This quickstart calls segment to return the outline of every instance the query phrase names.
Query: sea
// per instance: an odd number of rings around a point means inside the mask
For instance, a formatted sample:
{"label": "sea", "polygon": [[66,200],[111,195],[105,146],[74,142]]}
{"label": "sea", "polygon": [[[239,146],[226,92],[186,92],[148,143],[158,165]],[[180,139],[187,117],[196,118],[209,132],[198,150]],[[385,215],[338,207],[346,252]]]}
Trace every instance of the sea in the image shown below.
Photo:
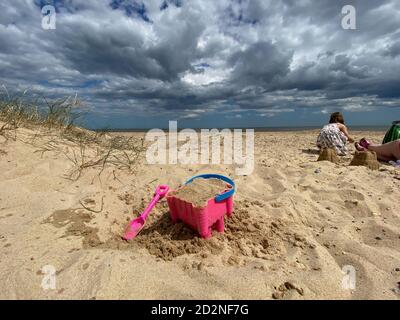
{"label": "sea", "polygon": [[[255,132],[285,132],[302,131],[317,130],[321,129],[321,126],[300,126],[298,127],[252,127],[254,128],[247,127],[243,127],[227,128],[230,129],[243,129],[241,130],[250,129],[254,129]],[[95,131],[110,132],[145,132],[153,128],[108,128],[104,129],[91,129]],[[368,126],[348,126],[350,131],[387,131],[391,126]],[[226,128],[191,128],[196,131],[200,131],[202,129],[216,129],[221,130]],[[168,131],[168,128],[161,128],[165,131]],[[178,128],[178,132],[180,130],[186,128]]]}

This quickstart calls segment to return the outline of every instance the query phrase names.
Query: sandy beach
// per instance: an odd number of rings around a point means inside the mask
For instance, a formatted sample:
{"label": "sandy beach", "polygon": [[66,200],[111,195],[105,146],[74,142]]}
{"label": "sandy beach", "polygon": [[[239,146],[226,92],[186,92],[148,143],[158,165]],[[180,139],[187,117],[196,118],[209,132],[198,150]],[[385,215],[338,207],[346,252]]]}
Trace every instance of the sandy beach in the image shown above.
{"label": "sandy beach", "polygon": [[[317,162],[318,154],[315,143],[318,131],[255,132],[255,170],[248,176],[234,175],[234,165],[147,165],[143,157],[137,159],[131,172],[117,166],[87,167],[78,177],[73,175],[73,159],[82,153],[73,143],[48,138],[30,129],[16,129],[16,139],[0,137],[0,299],[399,299],[400,263],[400,170],[384,164],[374,171],[364,167],[350,167],[351,154],[340,158],[340,163]],[[130,243],[120,239],[128,221],[141,212],[150,200],[157,185],[166,183],[173,190],[196,174],[213,172],[233,177],[237,186],[233,217],[225,220],[226,228],[223,234],[214,231],[211,239],[202,239],[181,223],[172,225],[164,198],[151,213],[143,231]],[[56,289],[45,290],[42,285],[44,274],[43,267],[51,265],[56,269]],[[356,280],[354,289],[343,288],[344,270],[347,266],[354,267]],[[352,132],[357,139],[366,136],[378,142],[382,140],[384,132]],[[145,133],[126,133],[141,142]],[[86,154],[96,154],[95,146],[87,146]]]}

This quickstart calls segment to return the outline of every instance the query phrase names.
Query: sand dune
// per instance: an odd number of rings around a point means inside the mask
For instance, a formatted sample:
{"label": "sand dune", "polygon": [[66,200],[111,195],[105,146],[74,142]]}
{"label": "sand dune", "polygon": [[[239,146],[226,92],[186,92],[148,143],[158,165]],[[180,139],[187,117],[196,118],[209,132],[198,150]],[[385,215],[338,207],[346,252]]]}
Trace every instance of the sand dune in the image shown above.
{"label": "sand dune", "polygon": [[[99,168],[87,168],[76,181],[67,178],[73,164],[59,149],[73,150],[76,146],[60,143],[58,147],[43,153],[37,152],[46,141],[41,136],[32,143],[33,131],[19,128],[17,141],[0,139],[0,298],[13,299],[224,299],[399,299],[400,263],[400,170],[383,164],[377,172],[361,167],[348,167],[352,155],[342,158],[340,163],[318,162],[315,147],[316,131],[255,133],[255,170],[251,176],[235,176],[233,165],[147,165],[141,159],[133,173],[107,166],[99,176]],[[210,240],[200,239],[182,224],[171,225],[166,201],[162,200],[151,214],[142,233],[133,242],[125,243],[120,237],[128,221],[145,208],[157,184],[167,184],[173,189],[195,174],[210,172],[222,173],[234,177],[237,187],[233,217],[226,220],[226,233],[214,233]],[[44,290],[41,285],[44,265],[54,265],[56,272],[56,290]],[[342,269],[345,265],[354,267],[356,274],[356,289],[344,289],[342,283],[344,276]],[[383,132],[355,132],[357,138],[366,135],[380,142]],[[140,139],[144,134],[134,133],[135,139]]]}

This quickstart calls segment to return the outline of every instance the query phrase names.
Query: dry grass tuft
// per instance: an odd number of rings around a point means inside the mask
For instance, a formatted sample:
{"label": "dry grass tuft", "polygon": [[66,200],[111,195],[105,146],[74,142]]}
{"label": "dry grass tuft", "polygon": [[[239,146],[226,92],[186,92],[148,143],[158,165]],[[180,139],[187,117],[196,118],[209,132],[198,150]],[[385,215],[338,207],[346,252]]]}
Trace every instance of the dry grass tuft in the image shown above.
{"label": "dry grass tuft", "polygon": [[0,97],[0,136],[4,137],[6,141],[10,139],[17,140],[17,128],[27,128],[32,129],[34,133],[25,139],[20,138],[23,142],[33,145],[37,148],[36,152],[43,155],[48,152],[64,155],[73,165],[71,171],[67,175],[68,179],[76,180],[80,178],[85,170],[89,168],[97,168],[99,177],[106,167],[112,167],[132,173],[142,152],[144,151],[143,140],[134,137],[112,136],[104,132],[95,132],[76,126],[75,122],[83,115],[81,102],[76,97],[68,97],[51,101],[44,99],[44,104],[39,108],[38,103],[26,102],[25,93],[18,97],[11,98],[7,91],[5,96]]}

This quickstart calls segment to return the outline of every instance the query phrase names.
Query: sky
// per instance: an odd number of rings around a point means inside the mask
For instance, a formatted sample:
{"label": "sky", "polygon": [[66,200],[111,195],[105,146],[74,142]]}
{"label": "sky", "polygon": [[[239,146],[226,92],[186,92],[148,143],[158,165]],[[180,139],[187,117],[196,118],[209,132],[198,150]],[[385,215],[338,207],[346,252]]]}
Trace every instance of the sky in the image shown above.
{"label": "sky", "polygon": [[[317,126],[327,123],[331,112],[342,111],[348,125],[388,125],[394,120],[400,120],[400,1],[395,0],[175,0],[4,0],[0,4],[0,91],[22,92],[26,90],[31,94],[55,99],[76,94],[85,104],[84,125],[91,128],[166,128],[170,120],[177,120],[179,127],[209,128],[238,127]],[[342,7],[351,4],[356,8],[356,30],[342,28]],[[42,27],[42,8],[46,5],[53,5],[56,10],[55,29],[47,30]]]}

